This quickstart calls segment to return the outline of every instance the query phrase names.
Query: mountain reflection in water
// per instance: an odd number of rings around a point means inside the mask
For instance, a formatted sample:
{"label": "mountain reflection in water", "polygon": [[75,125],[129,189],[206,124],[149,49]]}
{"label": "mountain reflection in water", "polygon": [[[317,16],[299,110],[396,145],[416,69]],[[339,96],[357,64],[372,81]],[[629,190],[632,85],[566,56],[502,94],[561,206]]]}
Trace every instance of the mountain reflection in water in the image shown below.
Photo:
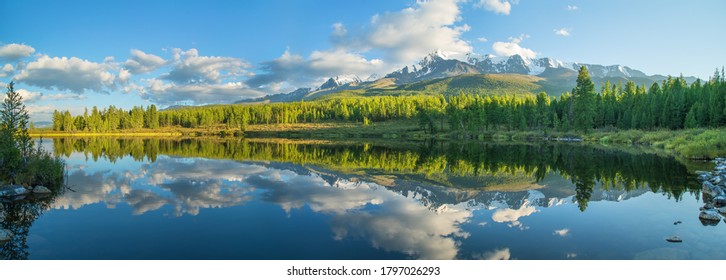
{"label": "mountain reflection in water", "polygon": [[[216,259],[376,259],[395,258],[440,259],[554,259],[565,258],[608,259],[650,258],[646,252],[665,246],[660,238],[672,232],[653,232],[653,223],[672,223],[671,219],[682,216],[699,196],[697,181],[685,165],[673,158],[636,150],[621,150],[587,145],[550,143],[531,144],[432,143],[404,145],[339,144],[243,141],[236,139],[166,139],[60,138],[53,141],[53,152],[69,158],[68,184],[71,190],[55,198],[34,226],[44,241],[29,245],[30,258],[65,259],[69,258]],[[157,230],[167,224],[182,228],[206,245],[173,255],[158,244],[160,251],[134,255],[112,245],[119,240],[99,232],[92,242],[100,242],[101,252],[89,257],[87,252],[63,252],[45,231],[58,219],[104,220],[107,214],[121,217],[125,227],[141,232]],[[272,239],[295,247],[310,243],[336,247],[308,254],[275,243]],[[621,236],[619,242],[636,245],[617,249],[608,244],[614,236],[604,236],[604,230],[639,235]],[[722,254],[695,254],[683,245],[678,258],[721,258]],[[128,235],[139,247],[157,241],[148,234]],[[165,244],[177,244],[181,237],[166,236]],[[553,239],[549,244],[532,245],[531,240]],[[235,241],[215,239],[215,236],[240,236]],[[194,230],[192,223],[204,223],[206,228]],[[643,240],[643,235],[658,236],[659,240]],[[622,215],[623,211],[641,211],[634,215]],[[58,234],[55,242],[63,242],[63,234]],[[691,224],[685,215],[683,229]],[[153,228],[137,228],[140,223]],[[241,250],[251,246],[260,250]],[[267,216],[252,217],[258,212]]]}

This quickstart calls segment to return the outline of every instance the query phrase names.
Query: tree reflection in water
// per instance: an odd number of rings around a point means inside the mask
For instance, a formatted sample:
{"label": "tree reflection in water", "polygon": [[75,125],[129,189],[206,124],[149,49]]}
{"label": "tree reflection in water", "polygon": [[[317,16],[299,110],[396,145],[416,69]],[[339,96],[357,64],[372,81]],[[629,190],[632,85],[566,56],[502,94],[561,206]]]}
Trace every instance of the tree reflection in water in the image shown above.
{"label": "tree reflection in water", "polygon": [[29,255],[27,241],[29,230],[34,222],[46,211],[50,209],[54,201],[58,194],[42,197],[33,197],[17,201],[3,203],[5,214],[5,220],[0,224],[0,228],[4,228],[10,231],[13,235],[12,239],[1,246],[0,254],[0,258],[4,260],[25,260],[29,259]]}

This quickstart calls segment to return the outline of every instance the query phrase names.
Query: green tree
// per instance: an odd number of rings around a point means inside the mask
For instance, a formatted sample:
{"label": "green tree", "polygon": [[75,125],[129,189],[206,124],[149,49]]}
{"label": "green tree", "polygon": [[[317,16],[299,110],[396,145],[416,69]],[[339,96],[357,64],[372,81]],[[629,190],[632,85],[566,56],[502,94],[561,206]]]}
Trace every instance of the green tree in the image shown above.
{"label": "green tree", "polygon": [[595,98],[594,84],[591,80],[587,69],[584,65],[580,68],[576,82],[576,87],[573,91],[574,107],[573,109],[574,113],[574,128],[581,131],[586,132],[593,127],[594,116],[595,112],[594,104]]}
{"label": "green tree", "polygon": [[15,147],[19,150],[20,154],[25,162],[30,155],[33,144],[28,132],[29,116],[25,106],[22,102],[22,98],[19,93],[14,90],[14,82],[10,82],[7,87],[8,91],[6,93],[0,113],[0,129],[2,134],[10,139],[10,143],[6,143]]}

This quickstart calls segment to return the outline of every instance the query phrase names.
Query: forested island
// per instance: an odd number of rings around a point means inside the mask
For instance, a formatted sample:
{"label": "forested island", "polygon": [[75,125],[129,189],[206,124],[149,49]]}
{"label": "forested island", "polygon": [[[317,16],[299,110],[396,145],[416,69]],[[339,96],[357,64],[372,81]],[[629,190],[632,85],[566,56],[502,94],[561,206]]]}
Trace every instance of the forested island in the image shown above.
{"label": "forested island", "polygon": [[717,70],[708,81],[697,80],[689,85],[683,77],[669,77],[660,83],[655,82],[648,87],[630,81],[614,84],[606,80],[597,92],[587,69],[584,65],[579,70],[575,88],[555,98],[544,92],[526,95],[480,95],[463,91],[456,93],[421,93],[396,91],[397,95],[377,96],[351,96],[285,103],[214,105],[171,108],[159,111],[155,105],[134,107],[129,111],[111,106],[100,109],[95,107],[81,115],[74,116],[68,111],[54,111],[51,131],[35,131],[34,135],[70,134],[144,133],[215,134],[254,137],[270,137],[289,136],[310,138],[343,137],[366,137],[461,139],[517,139],[521,140],[561,138],[606,142],[634,143],[655,145],[691,158],[712,158],[726,153],[726,79],[723,69]]}

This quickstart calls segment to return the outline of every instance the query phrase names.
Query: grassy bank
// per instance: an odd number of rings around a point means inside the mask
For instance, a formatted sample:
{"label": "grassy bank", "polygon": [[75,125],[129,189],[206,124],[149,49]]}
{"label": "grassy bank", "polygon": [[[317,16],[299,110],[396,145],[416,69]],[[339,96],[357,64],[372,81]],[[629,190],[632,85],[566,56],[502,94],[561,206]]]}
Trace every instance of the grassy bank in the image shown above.
{"label": "grassy bank", "polygon": [[700,129],[645,131],[633,130],[614,132],[596,132],[585,136],[585,140],[596,141],[602,143],[618,143],[650,145],[670,151],[678,155],[694,159],[710,159],[721,156],[726,156],[726,129]]}
{"label": "grassy bank", "polygon": [[49,130],[35,130],[30,133],[32,137],[82,137],[105,136],[144,137],[218,136],[243,136],[248,139],[261,138],[275,138],[317,140],[332,140],[336,141],[362,139],[379,141],[424,140],[433,138],[439,140],[519,141],[542,141],[546,138],[576,137],[589,142],[597,142],[603,144],[629,144],[644,145],[662,149],[673,154],[692,159],[708,159],[726,155],[726,129],[701,129],[648,131],[634,130],[612,131],[595,131],[587,133],[571,132],[513,131],[492,130],[475,133],[452,131],[447,123],[438,124],[438,133],[433,136],[424,132],[415,120],[396,120],[369,124],[342,122],[286,124],[269,124],[249,125],[244,133],[221,126],[204,128],[179,128],[160,130],[141,130],[104,133],[76,132],[60,132]]}
{"label": "grassy bank", "polygon": [[603,144],[630,144],[652,146],[686,158],[697,159],[710,159],[721,156],[726,156],[726,129],[699,129],[644,131],[640,130],[608,131],[595,131],[587,133],[571,132],[509,131],[492,130],[478,133],[466,133],[451,131],[446,123],[439,127],[443,131],[433,136],[424,132],[414,120],[402,120],[376,123],[368,125],[349,123],[298,124],[278,125],[254,125],[249,127],[246,136],[263,138],[272,137],[318,139],[352,139],[373,138],[419,140],[434,138],[441,140],[469,140],[496,141],[542,141],[546,138],[579,138],[589,142],[597,142]]}

